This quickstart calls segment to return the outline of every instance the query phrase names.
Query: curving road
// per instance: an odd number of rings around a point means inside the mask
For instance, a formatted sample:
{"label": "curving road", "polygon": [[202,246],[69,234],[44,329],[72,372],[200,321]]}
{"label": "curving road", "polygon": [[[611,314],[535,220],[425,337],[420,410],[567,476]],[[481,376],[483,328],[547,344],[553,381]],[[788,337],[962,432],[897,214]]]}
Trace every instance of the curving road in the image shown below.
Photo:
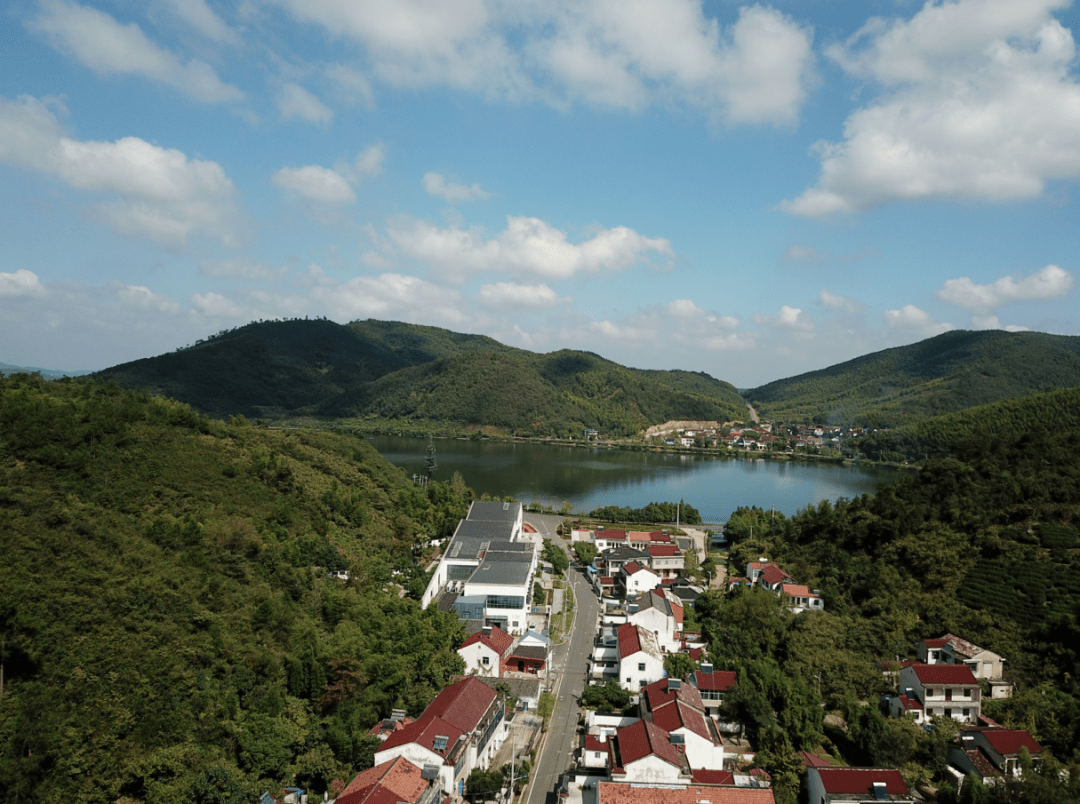
{"label": "curving road", "polygon": [[[549,722],[542,748],[533,771],[533,779],[528,791],[527,804],[554,804],[557,800],[556,788],[561,773],[573,764],[579,714],[579,700],[586,683],[587,661],[593,648],[599,617],[599,601],[585,575],[572,566],[568,572],[575,599],[575,618],[568,640],[554,649],[551,669],[557,676],[554,689],[556,700],[554,711]],[[563,517],[528,514],[524,517],[544,537],[566,549],[568,542],[555,535],[555,528],[563,521]]]}

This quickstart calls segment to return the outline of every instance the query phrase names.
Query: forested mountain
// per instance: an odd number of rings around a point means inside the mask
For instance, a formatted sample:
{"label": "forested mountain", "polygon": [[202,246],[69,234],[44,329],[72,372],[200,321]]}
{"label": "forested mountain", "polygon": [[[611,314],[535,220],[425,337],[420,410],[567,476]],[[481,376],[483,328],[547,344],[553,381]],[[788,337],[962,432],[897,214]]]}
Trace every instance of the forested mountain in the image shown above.
{"label": "forested mountain", "polygon": [[971,450],[975,444],[1012,440],[1027,434],[1080,432],[1080,387],[1061,390],[1028,396],[980,406],[924,420],[892,430],[879,431],[858,441],[858,452],[873,460],[920,462],[933,458],[940,458]]}
{"label": "forested mountain", "polygon": [[[17,375],[0,379],[0,789],[9,802],[158,802],[240,800],[200,796],[210,789],[240,791],[248,801],[286,781],[321,792],[371,761],[370,726],[397,706],[417,715],[462,665],[454,649],[464,635],[456,617],[418,607],[426,576],[413,562],[413,544],[423,534],[449,534],[472,496],[459,478],[419,489],[355,435],[322,431],[276,431],[206,419],[184,404],[102,383]],[[349,569],[349,582],[332,580],[325,569]]]}
{"label": "forested mountain", "polygon": [[242,414],[253,418],[302,415],[333,419],[376,419],[444,428],[486,427],[495,432],[529,435],[580,435],[588,427],[610,435],[630,435],[650,425],[673,419],[732,420],[745,416],[745,405],[733,386],[696,372],[631,370],[587,352],[563,351],[542,355],[506,346],[489,338],[394,322],[360,321],[342,326],[325,320],[253,323],[174,353],[121,365],[100,374],[128,388],[140,388],[172,396],[214,416]]}
{"label": "forested mountain", "polygon": [[790,421],[859,425],[871,427],[893,427],[987,403],[1045,391],[1080,386],[1080,337],[1028,332],[1013,333],[995,331],[954,331],[908,346],[884,350],[837,365],[752,389],[746,395],[762,417]]}

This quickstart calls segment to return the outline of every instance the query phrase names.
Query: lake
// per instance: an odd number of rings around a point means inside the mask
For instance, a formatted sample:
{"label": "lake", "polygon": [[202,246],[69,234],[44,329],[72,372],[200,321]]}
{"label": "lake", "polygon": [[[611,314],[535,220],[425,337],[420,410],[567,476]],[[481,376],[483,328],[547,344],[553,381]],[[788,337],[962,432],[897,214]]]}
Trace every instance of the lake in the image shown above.
{"label": "lake", "polygon": [[769,460],[753,457],[726,457],[560,446],[531,442],[525,443],[416,438],[393,436],[370,436],[366,439],[390,462],[404,469],[408,475],[422,474],[428,443],[435,444],[438,468],[434,479],[447,481],[456,470],[478,495],[509,496],[526,504],[538,502],[558,508],[566,501],[579,513],[610,505],[640,508],[651,502],[676,502],[681,499],[698,509],[706,523],[722,523],[740,505],[774,509],[790,516],[811,504],[874,492],[879,484],[891,482],[903,475],[897,470],[876,467],[844,466],[826,462]]}

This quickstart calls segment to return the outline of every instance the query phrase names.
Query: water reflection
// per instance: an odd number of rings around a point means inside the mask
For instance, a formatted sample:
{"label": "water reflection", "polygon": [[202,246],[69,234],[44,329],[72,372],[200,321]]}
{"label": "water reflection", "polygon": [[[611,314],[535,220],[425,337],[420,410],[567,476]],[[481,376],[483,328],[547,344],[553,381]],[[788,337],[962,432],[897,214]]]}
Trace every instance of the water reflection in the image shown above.
{"label": "water reflection", "polygon": [[[586,511],[608,505],[642,507],[651,502],[684,500],[698,509],[707,521],[724,521],[734,509],[745,504],[775,509],[789,515],[825,499],[850,498],[875,491],[879,483],[890,482],[901,476],[896,470],[817,463],[774,461],[757,458],[735,458],[567,447],[531,443],[512,443],[436,439],[438,479],[447,479],[457,470],[477,493],[513,497],[526,503],[539,502],[558,508],[566,500],[577,510]],[[422,473],[428,440],[380,435],[368,441],[391,462],[403,468],[409,475]]]}

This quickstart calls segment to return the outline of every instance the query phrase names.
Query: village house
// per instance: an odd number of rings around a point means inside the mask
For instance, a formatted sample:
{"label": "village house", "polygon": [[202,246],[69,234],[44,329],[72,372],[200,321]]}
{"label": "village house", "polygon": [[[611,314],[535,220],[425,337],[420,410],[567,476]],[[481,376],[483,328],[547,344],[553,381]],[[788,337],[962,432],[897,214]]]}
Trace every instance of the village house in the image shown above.
{"label": "village house", "polygon": [[928,664],[965,664],[976,678],[988,680],[991,690],[991,698],[1006,698],[1012,695],[1012,686],[1004,677],[1004,658],[990,650],[983,648],[952,634],[947,634],[938,638],[920,640],[916,645],[916,651],[920,662]]}
{"label": "village house", "polygon": [[705,709],[711,715],[718,714],[724,699],[724,695],[737,684],[737,673],[733,671],[715,671],[712,664],[701,664],[700,669],[692,672],[688,678],[689,683],[698,690]]}
{"label": "village house", "polygon": [[425,773],[425,769],[402,757],[398,757],[361,772],[342,790],[335,800],[336,804],[384,804],[389,801],[405,804],[434,804],[441,797],[435,773]]}
{"label": "village house", "polygon": [[667,784],[655,788],[645,784],[631,784],[614,782],[599,782],[594,789],[587,789],[588,797],[583,798],[584,804],[675,804],[701,804],[705,802],[712,804],[776,804],[771,788],[757,788],[708,786],[692,781],[688,784],[674,785]]}
{"label": "village house", "polygon": [[[916,663],[900,669],[900,702],[891,702],[891,713],[895,716],[900,716],[908,712],[915,714],[917,722],[924,723],[934,716],[951,717],[962,722],[975,724],[981,712],[981,691],[977,680],[966,665],[949,665]],[[917,702],[918,706],[911,706],[912,702]]]}
{"label": "village house", "polygon": [[1007,729],[995,727],[965,729],[960,732],[958,745],[950,750],[949,763],[959,771],[959,775],[975,774],[984,784],[997,784],[1006,776],[1019,778],[1021,770],[1020,752],[1025,748],[1035,767],[1041,760],[1042,746],[1025,730]]}
{"label": "village house", "polygon": [[668,733],[651,722],[643,719],[619,729],[614,737],[608,740],[609,758],[609,775],[612,780],[636,784],[667,784],[686,783],[692,781],[692,773],[686,757],[671,740]]}
{"label": "village house", "polygon": [[670,742],[684,754],[691,768],[723,770],[724,760],[724,744],[714,721],[705,715],[705,708],[697,689],[677,679],[667,678],[646,686],[642,691],[641,704],[643,719],[648,719],[668,733]]}
{"label": "village house", "polygon": [[673,600],[660,589],[655,589],[640,594],[627,601],[627,622],[642,626],[652,632],[656,637],[662,651],[674,653],[681,649],[684,608],[677,601]]}
{"label": "village house", "polygon": [[483,628],[468,638],[457,650],[466,665],[466,673],[488,676],[493,675],[501,677],[504,671],[504,664],[509,656],[514,640],[512,636],[496,626]]}
{"label": "village house", "polygon": [[651,631],[636,625],[628,623],[615,628],[618,660],[618,679],[622,688],[635,693],[648,684],[664,677],[663,657],[655,636]]}
{"label": "village house", "polygon": [[664,580],[678,577],[683,573],[685,566],[685,558],[681,550],[673,544],[651,544],[645,548],[649,556],[649,561],[652,571]]}
{"label": "village house", "polygon": [[629,598],[643,592],[649,591],[661,585],[661,578],[646,565],[636,562],[631,562],[623,566],[616,579],[621,597]]}
{"label": "village house", "polygon": [[911,802],[915,800],[898,769],[878,768],[825,767],[808,767],[807,772],[808,804],[848,804],[874,804],[878,802]]}
{"label": "village house", "polygon": [[781,592],[786,606],[796,614],[806,611],[824,611],[824,602],[818,590],[811,590],[805,585],[782,583]]}

